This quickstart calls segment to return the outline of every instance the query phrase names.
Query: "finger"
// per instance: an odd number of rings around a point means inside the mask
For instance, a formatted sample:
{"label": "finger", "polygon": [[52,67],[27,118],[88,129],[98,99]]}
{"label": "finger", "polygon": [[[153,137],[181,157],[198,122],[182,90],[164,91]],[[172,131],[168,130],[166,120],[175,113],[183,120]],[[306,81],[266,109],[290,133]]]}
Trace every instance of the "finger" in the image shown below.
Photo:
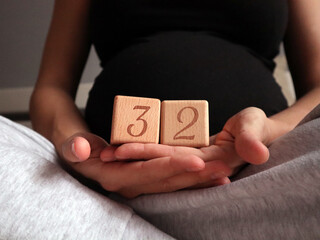
{"label": "finger", "polygon": [[230,184],[231,182],[229,178],[227,177],[223,177],[225,178],[222,178],[215,180],[216,186]]}
{"label": "finger", "polygon": [[216,141],[217,134],[216,134],[212,136],[210,136],[209,141],[209,145],[211,145],[215,144],[215,139]]}
{"label": "finger", "polygon": [[[134,187],[126,188],[121,189],[119,192],[126,197],[130,198],[135,197],[141,194],[145,194],[165,192],[171,192],[187,188],[192,186],[197,185],[203,184],[211,181],[213,183],[228,183],[228,181],[224,178],[229,174],[230,170],[223,162],[219,161],[215,161],[206,163],[206,168],[202,171],[195,173],[185,173],[173,176],[162,180],[157,182],[150,182],[143,185],[139,185]],[[216,180],[218,179],[225,179],[223,180]]]}
{"label": "finger", "polygon": [[115,154],[115,150],[116,152],[117,147],[113,146],[108,146],[102,150],[100,154],[100,159],[105,162],[111,162],[117,160]]}
{"label": "finger", "polygon": [[224,185],[231,183],[230,179],[227,177],[223,177],[225,178],[221,178],[214,180],[209,181],[204,183],[198,184],[188,188],[186,189],[198,189],[214,187]]}
{"label": "finger", "polygon": [[126,188],[134,186],[138,186],[151,183],[155,183],[159,182],[164,179],[183,173],[188,172],[195,172],[200,171],[205,168],[205,164],[202,159],[192,155],[181,156],[177,156],[171,157],[166,157],[158,158],[146,161],[126,162],[115,162],[107,163],[103,165],[103,171],[106,174],[100,174],[101,179],[100,177],[99,181],[103,186],[106,190],[113,191],[118,191],[123,188]]}
{"label": "finger", "polygon": [[267,147],[253,134],[248,132],[241,132],[243,133],[239,134],[235,140],[235,147],[237,152],[241,158],[250,163],[255,164],[262,164],[266,162],[268,160],[269,156],[269,151]]}
{"label": "finger", "polygon": [[251,107],[245,109],[229,119],[224,127],[235,139],[235,148],[239,156],[244,160],[250,163],[255,164],[261,164],[267,161],[269,157],[269,152],[265,144],[268,143],[268,130],[267,117],[261,109]]}
{"label": "finger", "polygon": [[132,143],[127,143],[129,144],[124,144],[117,148],[114,154],[115,154],[116,159],[120,160],[127,159],[150,159],[168,156],[172,156],[174,153],[174,148],[171,146],[159,144],[154,144]]}
{"label": "finger", "polygon": [[158,191],[160,188],[160,192],[170,192],[178,190],[183,189],[196,185],[205,183],[210,181],[214,182],[218,179],[224,178],[231,174],[231,169],[225,164],[221,161],[213,161],[206,163],[206,167],[203,171],[192,173],[187,173],[174,176],[170,178],[166,179],[158,184],[154,184],[149,191]]}
{"label": "finger", "polygon": [[62,146],[62,151],[63,157],[67,160],[71,162],[81,162],[86,160],[89,158],[91,150],[89,142],[83,137],[78,136],[68,139]]}
{"label": "finger", "polygon": [[108,146],[110,145],[102,138],[94,134],[90,133],[79,133],[78,136],[85,138],[89,143],[89,144],[91,147],[91,151],[90,158],[100,158],[100,154],[102,150]]}
{"label": "finger", "polygon": [[205,147],[200,149],[189,147],[177,146],[173,146],[158,144],[153,144],[131,143],[122,145],[115,150],[114,155],[117,160],[138,159],[149,159],[162,157],[169,156],[173,156],[176,154],[185,154],[194,155],[199,157],[205,161],[210,161],[217,160],[223,158],[225,153],[218,147],[213,145],[208,147]]}

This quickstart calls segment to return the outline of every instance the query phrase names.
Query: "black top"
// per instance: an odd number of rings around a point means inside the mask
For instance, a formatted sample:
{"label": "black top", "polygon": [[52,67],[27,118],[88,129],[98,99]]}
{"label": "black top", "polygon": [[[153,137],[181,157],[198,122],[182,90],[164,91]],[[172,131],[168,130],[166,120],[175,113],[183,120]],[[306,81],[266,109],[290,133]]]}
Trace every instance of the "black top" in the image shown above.
{"label": "black top", "polygon": [[94,0],[91,17],[91,36],[103,69],[90,93],[86,111],[86,119],[93,132],[109,139],[111,122],[113,98],[117,94],[158,98],[162,100],[179,99],[205,99],[209,101],[210,124],[211,134],[218,132],[229,117],[247,106],[256,106],[262,108],[269,116],[288,107],[279,87],[273,79],[272,72],[274,67],[273,58],[277,55],[279,47],[285,32],[287,21],[287,0],[196,0]]}
{"label": "black top", "polygon": [[103,65],[105,61],[122,49],[131,44],[135,44],[142,41],[141,37],[146,36],[163,31],[182,30],[195,31],[206,31],[208,35],[213,35],[241,45],[249,49],[255,54],[266,59],[270,62],[277,55],[279,45],[283,37],[287,22],[287,0],[196,0],[110,0],[95,0],[92,13],[92,39]]}

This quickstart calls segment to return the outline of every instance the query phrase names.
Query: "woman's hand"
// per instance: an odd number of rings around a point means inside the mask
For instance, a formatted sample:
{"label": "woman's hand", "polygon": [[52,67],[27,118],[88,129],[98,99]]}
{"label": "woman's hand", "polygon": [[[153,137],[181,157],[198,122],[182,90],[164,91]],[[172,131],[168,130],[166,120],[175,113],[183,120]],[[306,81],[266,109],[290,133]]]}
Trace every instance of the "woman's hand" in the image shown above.
{"label": "woman's hand", "polygon": [[[211,138],[211,145],[200,149],[178,146],[170,146],[158,144],[145,144],[133,143],[125,144],[117,148],[107,148],[101,154],[101,158],[105,161],[123,161],[141,159],[149,159],[165,157],[180,156],[186,160],[189,156],[196,156],[201,159],[206,163],[203,171],[208,168],[214,165],[212,176],[216,176],[216,179],[223,178],[234,175],[245,163],[257,164],[261,164],[267,161],[269,157],[269,152],[267,146],[270,142],[270,129],[272,125],[272,120],[268,119],[263,111],[257,108],[252,107],[243,110],[228,120],[221,132]],[[210,179],[206,182],[198,182],[194,187],[202,187],[209,186],[213,179]]]}
{"label": "woman's hand", "polygon": [[90,133],[77,134],[70,138],[63,144],[62,151],[63,156],[74,169],[85,176],[100,183],[106,190],[116,192],[126,197],[132,198],[142,194],[165,192],[170,192],[186,188],[197,188],[214,186],[229,183],[228,176],[233,176],[244,163],[261,164],[268,160],[269,152],[266,146],[270,141],[269,134],[272,121],[266,117],[263,111],[257,108],[247,108],[229,119],[220,133],[212,137],[210,146],[198,149],[189,147],[171,146],[156,144],[129,143],[118,147],[109,146],[103,139]]}
{"label": "woman's hand", "polygon": [[213,144],[229,152],[233,152],[234,156],[237,156],[238,160],[234,159],[227,159],[228,165],[232,167],[239,165],[242,161],[253,164],[261,164],[266,162],[269,157],[269,152],[267,147],[271,141],[271,130],[273,122],[272,120],[268,119],[264,112],[258,108],[251,107],[243,110],[229,119],[226,123],[222,130],[213,140]]}
{"label": "woman's hand", "polygon": [[229,167],[233,169],[233,175],[237,173],[240,168],[246,163],[257,164],[263,164],[269,159],[269,151],[267,147],[270,143],[272,139],[271,137],[272,127],[274,125],[274,121],[269,119],[261,109],[251,107],[243,110],[229,119],[224,126],[222,131],[215,136],[212,140],[213,144],[221,149],[226,154],[221,156]]}
{"label": "woman's hand", "polygon": [[223,162],[214,162],[205,164],[203,160],[196,156],[190,154],[185,156],[178,152],[167,156],[156,157],[135,161],[126,161],[122,158],[120,162],[113,159],[107,158],[105,154],[114,154],[116,148],[108,145],[108,143],[101,138],[91,133],[78,133],[69,138],[62,146],[61,155],[72,168],[86,177],[96,181],[106,190],[116,192],[126,197],[131,198],[143,194],[165,192],[170,192],[191,187],[205,182],[207,186],[212,186],[224,184],[230,181],[222,176],[216,176],[216,168],[223,169],[226,173],[229,169]]}

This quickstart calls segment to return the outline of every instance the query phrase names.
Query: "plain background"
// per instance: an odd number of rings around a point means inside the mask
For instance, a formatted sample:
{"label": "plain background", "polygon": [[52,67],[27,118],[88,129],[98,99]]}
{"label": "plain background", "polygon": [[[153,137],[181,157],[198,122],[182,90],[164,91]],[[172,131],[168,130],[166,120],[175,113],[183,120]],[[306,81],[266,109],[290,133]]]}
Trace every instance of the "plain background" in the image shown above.
{"label": "plain background", "polygon": [[[53,8],[54,0],[1,0],[0,3],[0,74],[0,89],[7,88],[14,88],[29,87],[34,85],[38,74],[44,43],[50,22]],[[92,50],[81,82],[92,82],[100,70],[99,62],[94,52]]]}

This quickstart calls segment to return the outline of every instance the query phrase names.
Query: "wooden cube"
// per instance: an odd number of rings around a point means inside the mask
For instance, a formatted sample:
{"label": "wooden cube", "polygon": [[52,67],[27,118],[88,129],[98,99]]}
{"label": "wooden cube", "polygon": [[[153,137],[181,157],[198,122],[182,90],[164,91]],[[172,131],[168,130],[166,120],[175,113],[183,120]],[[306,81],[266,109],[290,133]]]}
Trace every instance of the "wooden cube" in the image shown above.
{"label": "wooden cube", "polygon": [[209,145],[209,127],[208,102],[204,100],[186,100],[182,101],[178,100],[171,100],[169,101],[163,101],[161,105],[161,144],[172,145],[178,145],[194,147],[201,147]]}
{"label": "wooden cube", "polygon": [[123,96],[116,96],[114,100],[113,115],[112,121],[111,138],[110,140],[111,144],[119,144],[132,142],[149,143],[159,143],[160,112],[160,100],[158,99]]}

